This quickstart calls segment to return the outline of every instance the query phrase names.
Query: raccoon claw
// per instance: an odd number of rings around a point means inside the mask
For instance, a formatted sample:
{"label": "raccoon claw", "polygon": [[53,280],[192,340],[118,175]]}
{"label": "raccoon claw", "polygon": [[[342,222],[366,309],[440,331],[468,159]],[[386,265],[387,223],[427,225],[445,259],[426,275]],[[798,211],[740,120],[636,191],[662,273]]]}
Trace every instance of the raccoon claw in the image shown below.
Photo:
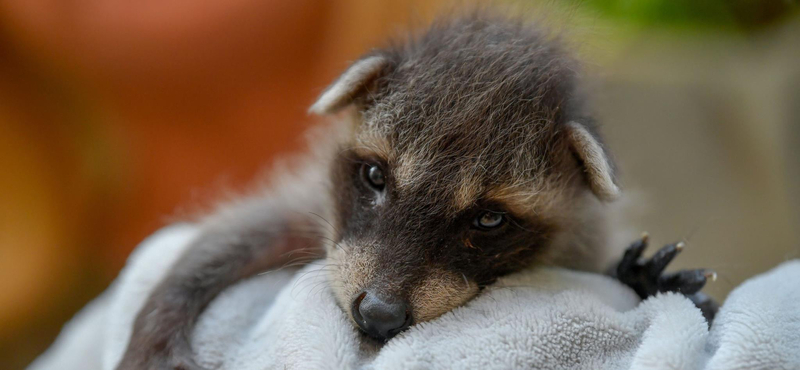
{"label": "raccoon claw", "polygon": [[679,242],[675,244],[669,244],[663,247],[654,254],[649,261],[644,264],[647,271],[648,276],[655,278],[661,275],[667,266],[677,255],[684,247],[684,242]]}
{"label": "raccoon claw", "polygon": [[642,259],[641,257],[648,244],[648,236],[645,232],[641,238],[628,247],[615,272],[618,280],[632,288],[642,300],[661,292],[677,292],[688,296],[696,293],[702,289],[708,278],[716,277],[713,271],[703,269],[678,271],[674,273],[664,274],[665,269],[684,248],[684,243],[680,242],[666,245],[659,250],[648,259]]}
{"label": "raccoon claw", "polygon": [[695,270],[682,270],[674,273],[666,274],[660,277],[658,282],[659,292],[677,292],[686,295],[692,295],[700,291],[704,286],[708,278],[715,279],[716,274],[712,271],[703,269],[697,269]]}
{"label": "raccoon claw", "polygon": [[637,264],[643,252],[646,248],[648,244],[649,236],[647,233],[643,233],[641,238],[635,242],[625,250],[624,256],[618,265],[614,273],[617,277],[629,275],[631,271]]}

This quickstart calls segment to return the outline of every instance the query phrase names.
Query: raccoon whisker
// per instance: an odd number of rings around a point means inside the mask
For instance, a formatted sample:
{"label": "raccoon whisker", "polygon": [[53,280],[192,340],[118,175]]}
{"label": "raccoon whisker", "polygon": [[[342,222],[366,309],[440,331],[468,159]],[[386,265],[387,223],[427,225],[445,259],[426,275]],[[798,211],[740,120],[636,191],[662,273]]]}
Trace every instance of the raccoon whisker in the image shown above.
{"label": "raccoon whisker", "polygon": [[338,234],[341,234],[341,231],[335,227],[335,226],[322,216],[314,212],[309,211],[308,213],[314,216],[315,216],[326,223],[326,224],[330,226],[330,228]]}
{"label": "raccoon whisker", "polygon": [[318,256],[308,255],[306,256],[300,256],[290,260],[286,262],[283,266],[288,266],[292,267],[301,265],[305,265],[311,262],[315,261],[322,260],[322,258]]}
{"label": "raccoon whisker", "polygon": [[271,269],[257,273],[256,275],[259,276],[266,275],[274,272],[283,271],[283,270],[306,265],[309,263],[319,259],[320,258],[306,258],[304,259],[297,259],[290,261],[283,265],[277,268]]}
{"label": "raccoon whisker", "polygon": [[343,245],[328,237],[322,236],[318,237],[318,239],[324,244],[321,244],[323,251],[325,247],[335,247],[335,249],[339,249],[347,253],[349,252],[347,248]]}
{"label": "raccoon whisker", "polygon": [[299,276],[303,276],[319,271],[329,271],[332,269],[342,267],[338,264],[330,263],[326,263],[322,262],[324,263],[320,263],[312,269],[308,271],[303,272],[303,274]]}
{"label": "raccoon whisker", "polygon": [[326,287],[330,288],[332,285],[329,284],[328,279],[325,279],[314,284],[310,290],[308,294],[312,296],[316,294],[320,294],[324,291]]}
{"label": "raccoon whisker", "polygon": [[305,284],[308,278],[314,276],[303,276],[299,278],[298,278],[293,282],[290,293],[292,296],[296,296],[296,293],[300,293],[303,291],[301,290],[297,291],[298,287],[302,287],[306,285]]}
{"label": "raccoon whisker", "polygon": [[683,239],[683,241],[687,242],[688,243],[693,236],[703,227],[715,221],[716,217],[709,217],[704,220],[694,225]]}
{"label": "raccoon whisker", "polygon": [[317,276],[312,273],[316,273],[318,274],[323,272],[327,273],[329,272],[336,271],[340,268],[337,266],[322,266],[311,271],[307,271],[303,273],[297,277],[298,281],[311,277],[315,277]]}
{"label": "raccoon whisker", "polygon": [[319,238],[318,239],[331,243],[330,245],[342,250],[343,250],[348,253],[348,250],[342,245],[333,239],[329,237],[322,235],[317,237]]}
{"label": "raccoon whisker", "polygon": [[284,253],[279,256],[282,257],[290,257],[296,254],[307,255],[315,254],[317,252],[317,248],[313,248],[309,247],[307,248],[301,248],[289,251]]}
{"label": "raccoon whisker", "polygon": [[281,269],[285,269],[304,266],[318,259],[306,258],[302,258],[304,259],[296,259],[290,262],[283,265],[279,270]]}
{"label": "raccoon whisker", "polygon": [[[283,235],[290,236],[294,236],[307,238],[310,240],[323,240],[331,242],[333,246],[335,246],[340,249],[347,251],[344,247],[333,239],[321,233],[309,232],[304,233],[302,232],[291,231],[289,232],[282,232]],[[316,248],[299,248],[296,250],[314,251]],[[280,255],[281,257],[290,255],[296,251],[294,250],[289,251],[284,254]]]}
{"label": "raccoon whisker", "polygon": [[324,258],[319,253],[309,252],[293,254],[285,257],[292,259],[287,260],[286,264],[290,263],[294,263],[298,261],[304,261],[302,260],[311,261]]}
{"label": "raccoon whisker", "polygon": [[[290,291],[290,296],[297,297],[296,293],[302,293],[303,290],[297,291],[295,290],[300,283],[306,279],[311,278],[319,278],[319,273],[331,271],[326,269],[332,266],[326,266],[321,266],[321,268],[305,272],[298,277],[296,279]],[[312,273],[316,273],[316,275],[311,275]],[[325,279],[322,281],[326,281],[329,279]]]}
{"label": "raccoon whisker", "polygon": [[349,253],[349,250],[346,248],[341,244],[330,238],[326,237],[323,237],[321,238],[331,243],[331,245],[336,247],[337,248],[344,251],[345,253]]}
{"label": "raccoon whisker", "polygon": [[287,266],[298,263],[306,264],[306,263],[319,259],[318,257],[314,256],[299,256],[294,258],[287,261],[283,266]]}
{"label": "raccoon whisker", "polygon": [[268,235],[270,234],[279,235],[291,236],[296,237],[306,237],[310,238],[322,236],[325,234],[315,230],[308,230],[294,229],[288,230],[277,228],[270,229],[266,228],[258,230]]}

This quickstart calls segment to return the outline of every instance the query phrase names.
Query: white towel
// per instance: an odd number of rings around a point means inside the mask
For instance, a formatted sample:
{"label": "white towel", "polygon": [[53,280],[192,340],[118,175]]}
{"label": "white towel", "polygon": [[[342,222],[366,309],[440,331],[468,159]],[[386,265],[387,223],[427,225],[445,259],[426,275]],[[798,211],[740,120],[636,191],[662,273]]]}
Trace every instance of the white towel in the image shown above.
{"label": "white towel", "polygon": [[[243,281],[222,293],[201,316],[191,342],[199,363],[209,369],[261,370],[266,369],[428,369],[433,368],[532,369],[800,369],[800,261],[793,260],[748,281],[732,292],[722,307],[710,332],[699,310],[688,299],[676,294],[658,295],[641,303],[629,289],[605,276],[552,268],[541,268],[505,277],[470,302],[432,321],[415,325],[380,348],[363,344],[360,335],[334,301],[318,262],[299,271],[276,271]],[[141,244],[115,283],[67,324],[53,346],[29,367],[33,370],[112,370],[120,359],[128,341],[134,317],[149,293],[198,231],[193,226],[183,224],[163,229]]]}

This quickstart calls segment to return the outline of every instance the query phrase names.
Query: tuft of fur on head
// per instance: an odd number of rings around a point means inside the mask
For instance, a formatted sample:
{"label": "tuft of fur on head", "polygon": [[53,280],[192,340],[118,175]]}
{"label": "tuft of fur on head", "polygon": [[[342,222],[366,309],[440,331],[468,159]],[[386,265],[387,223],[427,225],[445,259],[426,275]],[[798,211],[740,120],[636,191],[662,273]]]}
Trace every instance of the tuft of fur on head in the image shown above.
{"label": "tuft of fur on head", "polygon": [[[437,20],[422,34],[374,51],[354,64],[320,98],[311,111],[329,115],[348,105],[349,137],[342,141],[331,166],[332,214],[342,248],[328,249],[328,260],[337,267],[329,273],[338,302],[349,312],[352,299],[366,289],[409,300],[415,321],[427,321],[465,302],[500,276],[539,264],[551,264],[598,271],[606,245],[605,203],[618,193],[613,166],[581,97],[577,64],[561,46],[559,42],[531,24],[488,13],[476,12],[466,16]],[[377,164],[385,170],[386,186],[379,197],[364,185],[359,165]],[[508,221],[502,230],[490,232],[474,228],[473,219],[487,210],[503,213]]]}

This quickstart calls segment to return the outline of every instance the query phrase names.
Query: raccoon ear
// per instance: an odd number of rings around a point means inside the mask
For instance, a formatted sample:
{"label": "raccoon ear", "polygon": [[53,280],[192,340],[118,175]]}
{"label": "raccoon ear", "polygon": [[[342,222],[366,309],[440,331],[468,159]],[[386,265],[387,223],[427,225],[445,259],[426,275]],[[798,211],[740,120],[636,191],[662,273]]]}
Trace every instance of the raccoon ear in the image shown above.
{"label": "raccoon ear", "polygon": [[352,65],[331,85],[325,90],[314,104],[308,109],[309,113],[321,115],[334,113],[353,102],[353,100],[366,90],[368,84],[380,75],[389,64],[389,60],[382,56],[371,56],[357,61]]}
{"label": "raccoon ear", "polygon": [[615,181],[613,166],[606,153],[603,147],[596,137],[582,125],[574,121],[567,124],[568,138],[571,148],[580,160],[590,187],[594,194],[601,200],[606,201],[610,201],[619,197],[620,190]]}

